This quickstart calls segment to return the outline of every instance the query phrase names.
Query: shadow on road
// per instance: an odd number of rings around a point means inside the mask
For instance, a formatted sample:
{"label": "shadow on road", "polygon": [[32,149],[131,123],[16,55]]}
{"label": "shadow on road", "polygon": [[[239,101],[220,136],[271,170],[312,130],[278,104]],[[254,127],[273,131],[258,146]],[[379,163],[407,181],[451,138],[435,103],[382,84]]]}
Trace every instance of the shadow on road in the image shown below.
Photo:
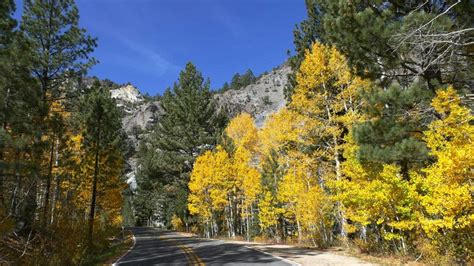
{"label": "shadow on road", "polygon": [[157,264],[190,265],[184,253],[175,243],[185,245],[193,250],[202,260],[207,265],[220,265],[225,264],[238,265],[247,264],[257,265],[261,264],[270,265],[289,265],[289,263],[285,262],[278,258],[247,247],[242,244],[227,243],[223,241],[216,240],[212,240],[183,236],[176,232],[164,231],[152,228],[130,228],[136,238],[136,244],[132,251],[119,261],[119,265],[155,265]]}

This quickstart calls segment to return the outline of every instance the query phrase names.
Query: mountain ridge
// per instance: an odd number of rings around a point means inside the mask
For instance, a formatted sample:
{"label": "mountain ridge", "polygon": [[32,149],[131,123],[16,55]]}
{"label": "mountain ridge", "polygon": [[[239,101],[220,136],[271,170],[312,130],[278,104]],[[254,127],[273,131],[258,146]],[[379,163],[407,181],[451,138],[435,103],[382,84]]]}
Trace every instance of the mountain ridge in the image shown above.
{"label": "mountain ridge", "polygon": [[[248,113],[254,117],[257,127],[262,127],[266,118],[273,113],[275,113],[286,105],[286,101],[284,95],[284,89],[288,82],[288,74],[291,73],[291,68],[286,62],[261,75],[252,84],[236,89],[232,89],[224,91],[214,91],[213,96],[220,108],[224,108],[228,113],[230,119],[243,112]],[[136,156],[140,142],[151,132],[153,128],[159,121],[164,112],[160,105],[160,100],[148,100],[136,87],[129,83],[121,85],[115,85],[111,90],[111,96],[116,99],[118,107],[124,110],[124,116],[122,119],[122,127],[127,136],[127,167],[126,171],[127,181],[133,187],[135,187],[135,173],[138,165]]]}

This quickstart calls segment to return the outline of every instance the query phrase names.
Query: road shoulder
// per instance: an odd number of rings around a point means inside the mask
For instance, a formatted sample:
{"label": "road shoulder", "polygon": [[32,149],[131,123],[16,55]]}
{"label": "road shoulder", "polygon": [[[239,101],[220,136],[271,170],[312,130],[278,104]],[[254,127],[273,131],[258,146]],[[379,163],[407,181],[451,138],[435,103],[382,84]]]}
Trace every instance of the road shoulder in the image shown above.
{"label": "road shoulder", "polygon": [[[274,257],[293,265],[363,265],[367,266],[376,264],[364,261],[356,257],[351,256],[335,251],[323,251],[310,248],[305,248],[288,245],[270,244],[233,240],[215,239],[223,242],[237,244],[250,248]],[[184,236],[189,237],[197,237],[196,235],[185,233],[180,233]]]}
{"label": "road shoulder", "polygon": [[122,252],[116,255],[114,259],[110,259],[114,262],[112,264],[113,266],[118,265],[118,262],[131,252],[135,246],[136,242],[136,240],[135,236],[132,231],[128,230],[127,229],[127,234],[125,242],[125,246],[122,250]]}
{"label": "road shoulder", "polygon": [[323,251],[310,248],[305,248],[288,245],[269,244],[241,241],[230,241],[228,242],[244,244],[249,247],[293,262],[299,265],[364,265],[366,266],[375,264],[367,262],[355,257],[350,256],[334,251]]}

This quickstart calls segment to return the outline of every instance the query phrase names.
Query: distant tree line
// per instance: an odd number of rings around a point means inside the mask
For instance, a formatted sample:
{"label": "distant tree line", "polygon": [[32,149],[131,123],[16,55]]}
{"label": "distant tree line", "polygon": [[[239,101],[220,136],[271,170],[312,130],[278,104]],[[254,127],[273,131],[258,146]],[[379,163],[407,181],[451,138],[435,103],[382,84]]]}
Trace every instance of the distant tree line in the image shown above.
{"label": "distant tree line", "polygon": [[247,86],[255,83],[257,79],[253,73],[252,70],[248,69],[244,74],[236,73],[232,78],[230,84],[227,82],[225,82],[222,88],[217,91],[221,92],[224,92],[230,90],[236,90],[241,89]]}

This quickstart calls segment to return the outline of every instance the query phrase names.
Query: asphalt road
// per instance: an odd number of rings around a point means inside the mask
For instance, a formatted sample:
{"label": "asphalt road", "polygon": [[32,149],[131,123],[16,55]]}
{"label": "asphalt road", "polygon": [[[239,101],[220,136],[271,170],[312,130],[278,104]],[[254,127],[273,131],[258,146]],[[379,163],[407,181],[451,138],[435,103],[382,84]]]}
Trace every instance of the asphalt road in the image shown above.
{"label": "asphalt road", "polygon": [[292,264],[274,256],[249,248],[244,245],[229,243],[218,240],[210,240],[183,236],[175,232],[163,231],[151,228],[132,228],[131,230],[135,237],[135,244],[129,252],[115,263],[117,265],[225,265],[288,265]]}

